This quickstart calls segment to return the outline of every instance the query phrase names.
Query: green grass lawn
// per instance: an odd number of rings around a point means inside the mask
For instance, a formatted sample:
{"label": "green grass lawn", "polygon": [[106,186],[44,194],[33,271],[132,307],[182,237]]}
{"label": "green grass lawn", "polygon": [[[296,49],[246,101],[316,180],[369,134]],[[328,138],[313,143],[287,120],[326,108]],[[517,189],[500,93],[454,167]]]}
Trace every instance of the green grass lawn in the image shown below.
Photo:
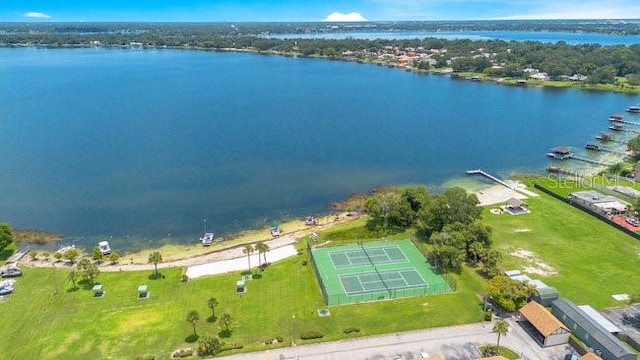
{"label": "green grass lawn", "polygon": [[[263,273],[261,278],[248,281],[246,295],[240,296],[234,293],[235,283],[239,278],[239,273],[207,277],[184,283],[178,281],[184,269],[163,269],[164,279],[149,280],[150,272],[121,272],[100,274],[97,281],[103,284],[106,295],[102,298],[93,298],[91,290],[85,289],[70,291],[71,283],[63,281],[68,270],[22,267],[25,275],[17,280],[16,291],[0,304],[0,344],[4,358],[29,359],[92,358],[132,358],[149,354],[167,358],[170,352],[182,346],[196,346],[185,341],[192,332],[191,324],[185,320],[189,310],[197,310],[203,319],[197,323],[198,335],[216,335],[220,330],[218,323],[206,321],[212,311],[206,306],[208,297],[216,297],[220,303],[216,308],[217,317],[226,312],[231,314],[234,322],[231,336],[223,341],[244,345],[243,351],[267,349],[274,345],[264,345],[265,340],[279,336],[284,339],[283,345],[289,345],[294,338],[297,343],[310,342],[298,339],[301,332],[315,330],[325,334],[321,341],[341,339],[355,336],[342,334],[344,329],[355,327],[360,329],[359,336],[480,321],[482,317],[480,302],[475,294],[481,290],[479,278],[473,271],[466,270],[456,278],[458,285],[457,293],[346,306],[330,307],[331,316],[319,317],[316,310],[324,306],[308,257],[306,253],[272,265]],[[148,284],[151,295],[149,299],[137,300],[137,287],[141,284]]]}
{"label": "green grass lawn", "polygon": [[[484,219],[493,229],[493,238],[497,248],[505,254],[501,264],[505,269],[518,269],[522,271],[528,266],[540,268],[540,262],[550,265],[558,274],[546,276],[530,273],[531,278],[538,278],[559,291],[560,295],[580,304],[589,304],[599,309],[622,304],[613,299],[610,295],[620,293],[634,294],[639,292],[640,274],[637,270],[640,266],[640,245],[638,241],[589,215],[547,195],[526,199],[533,213],[526,215],[512,216],[507,214],[493,215],[486,208],[483,215]],[[533,253],[536,258],[529,260],[512,255],[516,250],[525,250]]]}

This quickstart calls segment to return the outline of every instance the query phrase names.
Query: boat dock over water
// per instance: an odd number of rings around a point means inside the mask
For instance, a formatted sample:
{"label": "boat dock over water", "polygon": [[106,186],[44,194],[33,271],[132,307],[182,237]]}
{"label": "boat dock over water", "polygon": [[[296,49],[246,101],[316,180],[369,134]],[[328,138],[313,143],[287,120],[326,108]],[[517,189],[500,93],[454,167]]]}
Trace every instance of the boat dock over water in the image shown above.
{"label": "boat dock over water", "polygon": [[[613,118],[614,115],[613,115],[609,117],[609,121],[613,124],[624,124],[636,126],[640,126],[640,122],[639,122],[624,120],[621,115],[619,118]],[[616,125],[611,125],[614,126]]]}
{"label": "boat dock over water", "polygon": [[570,159],[576,160],[580,161],[597,165],[608,166],[614,165],[610,163],[605,163],[597,160],[586,158],[574,155],[571,155]]}
{"label": "boat dock over water", "polygon": [[632,113],[640,113],[640,105],[632,105],[634,106],[630,106],[627,108],[627,112]]}
{"label": "boat dock over water", "polygon": [[627,154],[623,151],[615,150],[607,147],[592,143],[588,143],[585,145],[585,149],[589,150],[603,152],[607,152],[621,155],[625,155]]}
{"label": "boat dock over water", "polygon": [[516,191],[516,189],[511,186],[504,181],[500,179],[495,176],[488,173],[480,169],[475,169],[473,170],[467,170],[466,173],[468,175],[481,175],[493,181],[510,189]]}
{"label": "boat dock over water", "polygon": [[595,139],[606,143],[607,142],[611,142],[620,144],[624,144],[626,145],[627,143],[628,142],[614,139],[612,134],[605,132],[601,132],[600,134],[595,137]]}
{"label": "boat dock over water", "polygon": [[559,167],[555,166],[548,166],[546,169],[547,172],[561,174],[574,176],[579,177],[586,177],[585,175],[577,171]]}

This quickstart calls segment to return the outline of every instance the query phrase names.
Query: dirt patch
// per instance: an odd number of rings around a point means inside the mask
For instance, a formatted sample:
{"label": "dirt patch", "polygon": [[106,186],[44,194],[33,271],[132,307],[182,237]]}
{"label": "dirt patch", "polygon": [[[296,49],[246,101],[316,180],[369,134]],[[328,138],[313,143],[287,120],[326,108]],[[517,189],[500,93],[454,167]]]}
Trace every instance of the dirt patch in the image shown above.
{"label": "dirt patch", "polygon": [[558,274],[557,270],[553,267],[545,263],[538,258],[533,252],[523,249],[518,249],[518,250],[511,252],[510,255],[517,257],[523,260],[524,270],[527,273],[540,276],[550,276]]}

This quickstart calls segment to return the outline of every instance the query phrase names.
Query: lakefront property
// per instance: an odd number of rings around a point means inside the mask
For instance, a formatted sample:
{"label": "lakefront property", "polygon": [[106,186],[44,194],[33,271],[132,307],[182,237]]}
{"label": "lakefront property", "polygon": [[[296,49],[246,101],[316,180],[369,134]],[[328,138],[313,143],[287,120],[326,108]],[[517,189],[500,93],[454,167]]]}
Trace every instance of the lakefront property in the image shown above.
{"label": "lakefront property", "polygon": [[[619,325],[613,334],[600,318],[630,312],[638,301],[636,210],[640,185],[632,179],[633,145],[640,121],[628,96],[617,94],[477,84],[485,75],[532,84],[562,81],[615,91],[637,92],[634,75],[591,70],[588,76],[570,68],[554,74],[545,63],[514,68],[504,54],[527,56],[533,45],[492,41],[340,42],[275,41],[265,37],[212,35],[199,25],[162,27],[164,36],[140,24],[140,32],[112,28],[113,24],[74,24],[27,31],[12,25],[0,35],[7,87],[0,93],[6,116],[0,149],[7,157],[8,180],[1,180],[0,197],[8,203],[7,222],[70,231],[62,241],[15,243],[11,225],[0,225],[0,259],[2,263],[0,345],[8,358],[118,358],[161,359],[182,357],[299,358],[323,356],[309,344],[346,340],[360,345],[334,351],[352,358],[466,358],[555,359],[559,358],[628,359],[638,355],[633,330]],[[560,144],[579,144],[608,125],[606,114],[627,109],[614,134],[600,134],[608,144],[590,155]],[[402,336],[426,329],[452,331],[383,347],[386,333]],[[542,51],[583,51],[606,58],[592,46],[538,45]],[[490,168],[492,174],[484,181],[465,178],[465,169]],[[386,67],[427,72],[433,67],[455,76],[423,76]],[[617,59],[636,59],[636,47],[619,46]],[[548,163],[562,159],[562,168],[547,177],[539,175]],[[539,173],[510,180],[500,176],[515,169]],[[422,186],[380,186],[380,184],[449,183],[441,189]],[[327,202],[361,192],[333,205],[325,216]],[[609,178],[583,175],[599,172],[604,163]],[[288,55],[260,57],[255,52]],[[330,62],[320,58],[338,58],[349,62]],[[47,86],[34,86],[46,75]],[[387,66],[359,66],[361,62]],[[592,103],[603,109],[595,114]]]}

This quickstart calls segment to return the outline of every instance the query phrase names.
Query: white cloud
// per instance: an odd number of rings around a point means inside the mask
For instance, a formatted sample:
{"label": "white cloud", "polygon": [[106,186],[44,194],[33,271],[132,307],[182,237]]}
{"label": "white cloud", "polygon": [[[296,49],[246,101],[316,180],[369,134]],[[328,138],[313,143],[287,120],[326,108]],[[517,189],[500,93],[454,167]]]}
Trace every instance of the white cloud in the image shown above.
{"label": "white cloud", "polygon": [[47,14],[40,12],[27,12],[22,15],[29,18],[46,19],[51,18],[51,16]]}
{"label": "white cloud", "polygon": [[360,13],[356,12],[353,12],[346,14],[338,12],[334,12],[330,14],[322,21],[331,22],[356,22],[367,21],[367,19],[363,17]]}

